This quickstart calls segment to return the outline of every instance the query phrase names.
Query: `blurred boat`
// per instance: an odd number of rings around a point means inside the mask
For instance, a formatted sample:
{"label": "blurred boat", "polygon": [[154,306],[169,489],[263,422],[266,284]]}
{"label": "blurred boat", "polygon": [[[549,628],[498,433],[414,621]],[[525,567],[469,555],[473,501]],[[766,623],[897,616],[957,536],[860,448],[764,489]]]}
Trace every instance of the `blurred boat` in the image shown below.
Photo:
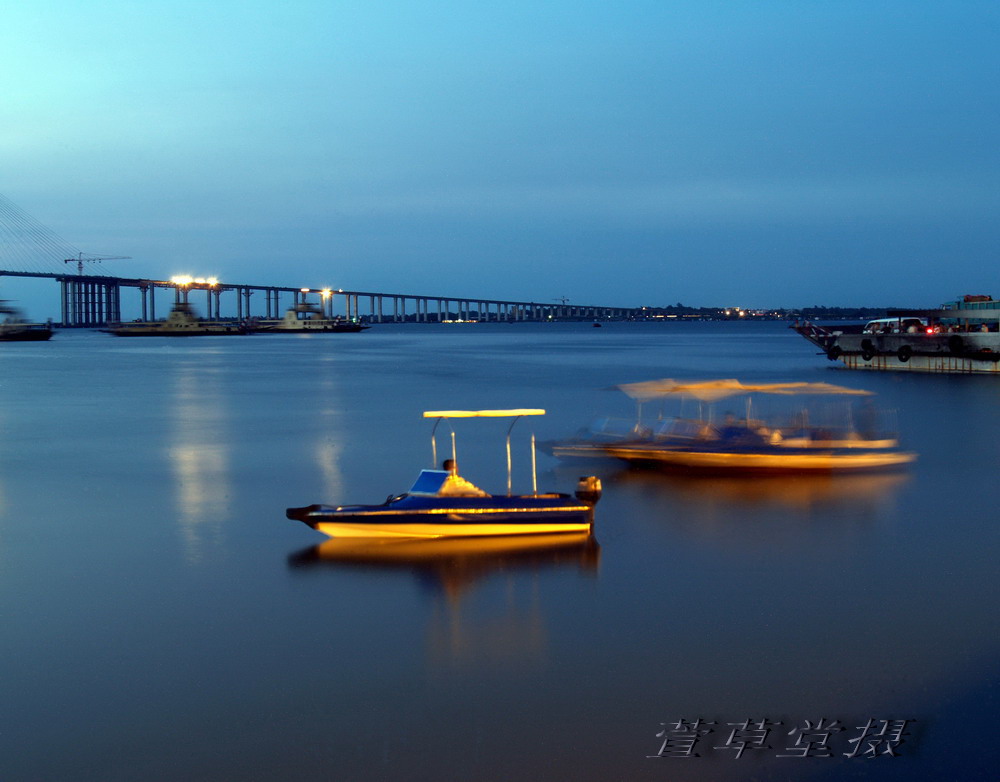
{"label": "blurred boat", "polygon": [[288,309],[282,319],[278,321],[258,321],[256,331],[262,333],[358,333],[371,327],[339,317],[328,318],[319,306],[303,302]]}
{"label": "blurred boat", "polygon": [[[752,395],[871,397],[871,392],[823,383],[788,383],[744,384],[737,380],[684,382],[662,380],[618,386],[640,404],[655,399],[668,398],[697,401],[702,412],[696,417],[667,417],[646,428],[637,421],[631,428],[632,435],[607,436],[598,431],[593,438],[579,437],[549,446],[552,454],[561,458],[610,456],[633,464],[695,471],[772,473],[855,472],[897,467],[915,461],[915,454],[899,451],[896,436],[876,431],[873,420],[858,428],[849,409],[841,426],[811,424],[805,406],[783,422],[767,421],[753,415]],[[746,415],[738,420],[732,413],[717,421],[712,405],[719,400],[739,396],[745,398]],[[867,410],[863,417],[873,418],[873,410]],[[709,405],[705,416],[703,404]]]}
{"label": "blurred boat", "polygon": [[[452,458],[445,462],[445,469],[422,470],[410,491],[388,498],[383,504],[334,506],[317,504],[299,508],[287,508],[286,515],[332,537],[393,538],[424,538],[590,532],[593,522],[593,509],[600,496],[600,481],[592,476],[581,478],[575,495],[556,493],[538,493],[534,470],[534,448],[532,448],[533,490],[531,494],[513,495],[511,488],[510,428],[507,434],[508,491],[507,495],[492,495],[480,489],[458,475],[455,454],[455,442],[452,436]],[[513,417],[515,423],[522,416],[544,414],[545,410],[531,409],[510,410],[448,411],[425,411],[424,418],[437,418],[432,435],[433,460],[437,464],[437,451],[434,433],[441,420],[476,417]]]}
{"label": "blurred boat", "polygon": [[188,302],[176,302],[165,321],[125,323],[103,330],[107,333],[124,337],[148,336],[179,337],[228,335],[245,335],[253,332],[253,328],[245,323],[218,321],[201,321]]}
{"label": "blurred boat", "polygon": [[51,323],[32,323],[23,318],[20,311],[5,301],[0,301],[0,313],[3,317],[0,327],[0,341],[45,341],[50,339],[53,333]]}

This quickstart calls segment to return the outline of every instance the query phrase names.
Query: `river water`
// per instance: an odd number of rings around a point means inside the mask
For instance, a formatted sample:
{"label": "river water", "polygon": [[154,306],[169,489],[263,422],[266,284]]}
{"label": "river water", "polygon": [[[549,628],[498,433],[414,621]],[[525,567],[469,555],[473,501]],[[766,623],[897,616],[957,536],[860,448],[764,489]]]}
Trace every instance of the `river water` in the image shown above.
{"label": "river water", "polygon": [[[0,778],[4,780],[493,780],[992,779],[998,659],[996,575],[1000,386],[996,378],[839,371],[782,324],[609,324],[598,330],[587,324],[383,325],[357,335],[288,335],[170,340],[60,331],[48,344],[6,344],[0,352]],[[546,417],[520,421],[514,431],[514,488],[530,488],[529,432],[543,440],[567,435],[599,414],[635,415],[633,404],[611,385],[660,378],[836,382],[877,392],[880,406],[895,410],[902,444],[920,459],[903,473],[835,479],[698,479],[618,468],[567,466],[539,454],[539,488],[572,491],[577,476],[595,470],[605,483],[592,539],[512,551],[430,546],[391,556],[344,556],[316,546],[327,538],[283,516],[285,507],[316,502],[377,502],[408,487],[419,468],[431,466],[429,409],[541,407]],[[461,471],[487,490],[506,489],[505,421],[455,422]],[[795,757],[797,729],[836,722],[826,757]],[[685,730],[697,719],[714,724],[685,758],[677,751]],[[857,739],[868,720],[889,730],[866,758]],[[887,740],[904,719],[902,744]]]}

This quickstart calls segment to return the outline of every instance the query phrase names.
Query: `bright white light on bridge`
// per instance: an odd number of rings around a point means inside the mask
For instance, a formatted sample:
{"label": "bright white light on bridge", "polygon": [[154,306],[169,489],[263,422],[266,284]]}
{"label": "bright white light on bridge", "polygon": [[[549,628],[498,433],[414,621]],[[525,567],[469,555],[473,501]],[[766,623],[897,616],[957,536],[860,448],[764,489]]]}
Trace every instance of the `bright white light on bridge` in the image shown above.
{"label": "bright white light on bridge", "polygon": [[311,289],[307,288],[300,288],[300,292],[305,293],[309,293]]}
{"label": "bright white light on bridge", "polygon": [[176,285],[186,286],[191,284],[202,285],[215,286],[219,284],[217,277],[201,277],[195,278],[189,275],[178,275],[171,278],[171,282]]}

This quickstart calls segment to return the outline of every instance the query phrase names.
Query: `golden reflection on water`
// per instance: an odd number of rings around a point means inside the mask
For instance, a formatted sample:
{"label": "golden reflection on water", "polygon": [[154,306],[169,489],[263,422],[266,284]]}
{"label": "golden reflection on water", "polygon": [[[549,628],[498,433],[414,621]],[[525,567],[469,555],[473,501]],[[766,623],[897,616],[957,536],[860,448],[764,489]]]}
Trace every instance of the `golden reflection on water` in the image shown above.
{"label": "golden reflection on water", "polygon": [[847,544],[856,533],[874,524],[893,523],[899,501],[898,494],[911,479],[907,471],[845,475],[724,476],[669,473],[649,470],[625,470],[606,478],[606,485],[614,485],[633,497],[648,518],[687,537],[720,543],[726,547],[767,546],[779,541],[785,546],[810,545],[816,529],[826,530],[832,540]]}
{"label": "golden reflection on water", "polygon": [[893,494],[910,478],[906,473],[861,474],[836,476],[830,475],[741,476],[737,477],[628,473],[625,481],[644,482],[655,481],[680,497],[706,506],[731,504],[784,507],[792,510],[807,511],[822,507],[848,504],[857,505],[870,505],[892,500]]}
{"label": "golden reflection on water", "polygon": [[[288,563],[295,568],[333,567],[407,571],[434,590],[435,598],[428,624],[428,657],[430,662],[480,666],[484,662],[510,665],[544,661],[548,650],[548,639],[537,580],[532,580],[530,598],[525,606],[515,586],[515,574],[535,573],[560,567],[575,567],[584,573],[597,575],[601,547],[589,532],[434,539],[332,539],[291,556]],[[498,576],[507,578],[501,607],[486,615],[480,610],[465,610],[474,585]]]}
{"label": "golden reflection on water", "polygon": [[176,503],[187,561],[193,564],[203,560],[207,545],[220,546],[223,542],[223,520],[227,511],[227,497],[230,493],[230,458],[228,409],[217,370],[197,363],[182,367],[174,378],[169,454],[176,483]]}

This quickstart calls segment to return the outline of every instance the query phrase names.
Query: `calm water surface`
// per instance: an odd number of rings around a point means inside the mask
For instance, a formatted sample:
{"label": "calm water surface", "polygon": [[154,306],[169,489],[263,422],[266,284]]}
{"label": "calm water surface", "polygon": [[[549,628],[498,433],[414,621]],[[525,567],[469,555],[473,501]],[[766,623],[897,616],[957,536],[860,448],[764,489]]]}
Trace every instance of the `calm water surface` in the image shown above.
{"label": "calm water surface", "polygon": [[[61,332],[48,345],[8,344],[0,352],[0,776],[1,780],[489,780],[992,779],[998,659],[996,571],[1000,389],[999,379],[839,372],[780,324],[532,325],[379,326],[363,334],[162,340]],[[408,487],[419,468],[431,466],[427,409],[541,406],[550,412],[515,428],[515,485],[529,488],[526,436],[563,437],[599,414],[633,415],[634,407],[610,385],[662,377],[839,382],[878,392],[880,405],[897,410],[901,440],[921,458],[904,474],[816,480],[699,480],[602,466],[605,494],[597,509],[595,539],[519,551],[427,547],[394,557],[351,558],[318,544],[326,538],[283,516],[286,506],[320,502],[374,502]],[[781,759],[791,727],[823,716],[848,728],[830,740],[839,756],[864,719],[914,719],[898,757]],[[504,421],[456,422],[462,472],[486,489],[505,489]],[[699,718],[719,723],[697,759],[659,758],[661,723]],[[721,750],[733,721],[777,720],[766,750]],[[538,456],[541,487],[570,491],[583,469]]]}

